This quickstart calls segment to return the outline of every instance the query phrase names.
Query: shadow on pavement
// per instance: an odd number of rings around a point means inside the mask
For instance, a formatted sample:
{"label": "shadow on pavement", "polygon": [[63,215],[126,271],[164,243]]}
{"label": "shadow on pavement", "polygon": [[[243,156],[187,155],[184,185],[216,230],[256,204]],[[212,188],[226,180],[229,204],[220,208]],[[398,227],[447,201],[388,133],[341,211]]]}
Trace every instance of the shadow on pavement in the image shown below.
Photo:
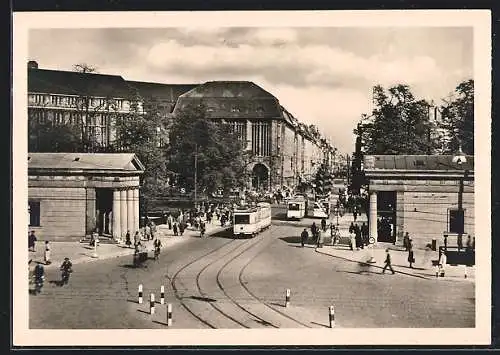
{"label": "shadow on pavement", "polygon": [[329,328],[329,325],[326,325],[321,323],[313,322],[312,321],[309,323],[316,325],[323,326],[321,327]]}
{"label": "shadow on pavement", "polygon": [[232,228],[228,228],[226,229],[210,235],[208,235],[204,238],[219,238],[232,239],[234,238]]}
{"label": "shadow on pavement", "polygon": [[168,326],[168,324],[166,323],[154,320],[155,321],[151,321],[154,323],[165,326]]}
{"label": "shadow on pavement", "polygon": [[281,307],[284,307],[284,304],[279,303],[275,302],[271,302],[270,305]]}
{"label": "shadow on pavement", "polygon": [[63,281],[61,280],[51,280],[50,279],[49,284],[53,284],[60,287],[63,286]]}
{"label": "shadow on pavement", "polygon": [[144,313],[149,315],[151,313],[149,311],[145,311],[140,309],[137,309],[138,312]]}

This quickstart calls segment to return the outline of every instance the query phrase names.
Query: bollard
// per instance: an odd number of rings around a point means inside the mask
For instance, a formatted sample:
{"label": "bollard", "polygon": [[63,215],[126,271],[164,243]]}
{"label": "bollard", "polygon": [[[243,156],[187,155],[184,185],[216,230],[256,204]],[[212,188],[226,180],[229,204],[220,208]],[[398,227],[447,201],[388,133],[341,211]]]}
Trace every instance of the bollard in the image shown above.
{"label": "bollard", "polygon": [[464,278],[467,278],[467,265],[465,265],[463,266],[464,272]]}
{"label": "bollard", "polygon": [[290,289],[286,289],[285,305],[285,307],[288,307],[290,303]]}
{"label": "bollard", "polygon": [[162,285],[160,289],[160,304],[162,304],[163,305],[165,301],[165,299],[164,294],[165,294],[164,290],[164,286]]}
{"label": "bollard", "polygon": [[329,322],[330,328],[334,328],[335,326],[335,321],[334,308],[335,307],[331,306],[329,308]]}
{"label": "bollard", "polygon": [[141,304],[143,303],[143,287],[141,283],[138,287],[138,303]]}
{"label": "bollard", "polygon": [[435,267],[435,275],[437,279],[439,276],[439,267],[437,264]]}
{"label": "bollard", "polygon": [[150,313],[152,316],[155,312],[155,297],[153,293],[151,293],[150,296]]}
{"label": "bollard", "polygon": [[173,305],[169,304],[167,306],[167,326],[172,326],[172,306]]}
{"label": "bollard", "polygon": [[94,242],[94,248],[92,256],[94,258],[98,258],[97,249],[97,245],[98,243],[96,239]]}

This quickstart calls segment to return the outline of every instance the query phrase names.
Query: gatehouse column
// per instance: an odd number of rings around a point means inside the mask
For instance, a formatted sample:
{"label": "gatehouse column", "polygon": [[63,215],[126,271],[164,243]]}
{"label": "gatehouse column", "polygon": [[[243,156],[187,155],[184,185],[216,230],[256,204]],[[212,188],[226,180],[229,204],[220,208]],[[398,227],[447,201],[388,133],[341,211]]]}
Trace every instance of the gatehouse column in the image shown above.
{"label": "gatehouse column", "polygon": [[121,240],[122,235],[121,228],[121,220],[120,195],[120,191],[115,189],[114,191],[113,189],[113,196],[112,225],[112,235],[115,240]]}
{"label": "gatehouse column", "polygon": [[86,232],[85,230],[86,235],[90,235],[95,231],[96,227],[96,193],[95,188],[87,188],[86,191]]}
{"label": "gatehouse column", "polygon": [[375,191],[370,191],[369,204],[369,237],[375,239],[375,242],[378,242],[377,218],[377,192]]}
{"label": "gatehouse column", "polygon": [[134,218],[134,207],[133,194],[133,190],[129,188],[126,191],[127,214],[127,228],[130,232],[132,238],[135,233]]}
{"label": "gatehouse column", "polygon": [[246,131],[247,135],[246,139],[247,143],[247,150],[251,150],[252,148],[252,122],[249,120],[247,120],[246,125]]}
{"label": "gatehouse column", "polygon": [[122,238],[126,235],[128,226],[127,221],[127,207],[126,194],[126,190],[121,188],[120,193],[120,223],[121,227],[120,229]]}
{"label": "gatehouse column", "polygon": [[139,189],[137,188],[133,190],[133,195],[134,215],[134,228],[136,231],[139,230],[139,223],[140,219],[139,210]]}

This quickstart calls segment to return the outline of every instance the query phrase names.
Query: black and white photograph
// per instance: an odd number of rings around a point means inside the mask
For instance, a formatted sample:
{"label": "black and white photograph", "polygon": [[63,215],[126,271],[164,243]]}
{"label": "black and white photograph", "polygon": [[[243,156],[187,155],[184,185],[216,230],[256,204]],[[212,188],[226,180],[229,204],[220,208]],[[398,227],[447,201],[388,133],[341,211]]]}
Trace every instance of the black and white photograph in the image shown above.
{"label": "black and white photograph", "polygon": [[376,344],[401,345],[490,344],[491,265],[490,196],[491,45],[489,11],[362,11],[270,12],[14,13],[14,44],[14,133],[13,345],[367,345]]}

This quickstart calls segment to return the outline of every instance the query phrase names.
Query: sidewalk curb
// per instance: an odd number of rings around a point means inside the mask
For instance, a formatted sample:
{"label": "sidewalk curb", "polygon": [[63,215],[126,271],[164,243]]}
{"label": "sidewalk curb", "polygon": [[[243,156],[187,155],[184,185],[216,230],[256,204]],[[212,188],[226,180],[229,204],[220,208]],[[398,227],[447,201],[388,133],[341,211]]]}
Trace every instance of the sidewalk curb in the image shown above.
{"label": "sidewalk curb", "polygon": [[[119,247],[121,249],[115,251],[108,254],[99,256],[99,252],[96,258],[92,257],[92,251],[89,251],[88,255],[85,255],[72,260],[71,261],[73,265],[83,264],[98,261],[107,260],[119,257],[130,256],[134,254],[134,248],[127,248],[122,245],[124,244],[115,244],[115,247]],[[165,236],[162,238],[179,238],[178,241],[186,241],[190,238],[195,238],[199,239],[201,237],[198,235],[184,235],[182,236]],[[206,233],[205,236],[206,237],[222,232],[231,228],[231,226],[222,227],[218,226],[211,231]],[[60,265],[56,262],[53,261],[50,265],[45,265],[42,261],[41,263],[46,270],[58,269]],[[174,244],[178,244],[176,243],[162,246],[161,250],[167,249]]]}
{"label": "sidewalk curb", "polygon": [[[370,263],[360,261],[343,257],[341,256],[331,254],[324,252],[318,250],[318,248],[315,248],[315,252],[316,252],[323,255],[348,261],[356,263],[361,263],[366,264],[379,269],[383,269],[383,267],[381,266]],[[405,275],[428,280],[432,280],[436,278],[434,278],[420,275],[416,275],[411,273],[406,272],[397,270],[393,270],[397,273],[403,274]]]}

